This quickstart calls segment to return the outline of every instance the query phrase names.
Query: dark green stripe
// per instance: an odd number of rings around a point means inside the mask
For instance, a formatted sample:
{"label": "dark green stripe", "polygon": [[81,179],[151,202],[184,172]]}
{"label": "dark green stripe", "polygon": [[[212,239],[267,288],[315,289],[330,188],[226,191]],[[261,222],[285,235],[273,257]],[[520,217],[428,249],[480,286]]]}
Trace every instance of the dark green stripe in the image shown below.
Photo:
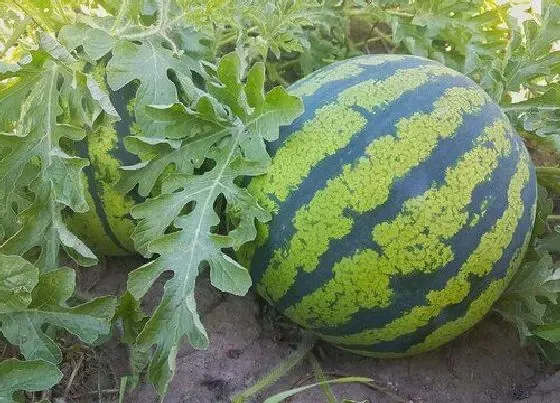
{"label": "dark green stripe", "polygon": [[[379,246],[372,238],[371,232],[376,223],[393,221],[400,212],[405,201],[421,195],[433,186],[438,187],[445,183],[445,168],[455,165],[465,153],[473,149],[475,140],[483,135],[484,128],[491,125],[496,120],[496,116],[501,117],[500,111],[490,107],[486,104],[481,112],[463,116],[463,122],[454,136],[441,140],[427,159],[419,165],[414,167],[406,176],[396,179],[391,188],[387,202],[372,210],[365,213],[357,214],[349,210],[345,213],[353,218],[353,226],[351,232],[340,239],[331,240],[329,248],[321,257],[317,268],[310,273],[299,269],[293,286],[277,303],[278,309],[283,310],[289,306],[300,302],[302,298],[311,293],[333,278],[333,266],[345,257],[350,258],[359,250],[368,249],[373,249],[381,255],[382,251]],[[364,130],[369,131],[376,129],[375,123],[369,123]],[[386,114],[380,114],[383,119]]]}
{"label": "dark green stripe", "polygon": [[322,328],[317,330],[325,334],[334,335],[344,335],[358,333],[369,328],[380,328],[385,326],[414,307],[428,304],[426,297],[429,291],[443,289],[450,278],[456,276],[465,262],[478,246],[478,242],[482,237],[484,233],[488,232],[502,215],[508,204],[507,196],[509,183],[515,172],[520,159],[520,151],[513,146],[509,157],[502,158],[491,179],[477,186],[473,194],[472,202],[465,210],[470,212],[479,211],[480,206],[486,198],[490,197],[485,216],[473,227],[467,225],[447,242],[451,247],[454,253],[454,259],[444,267],[430,274],[412,274],[405,276],[393,276],[390,280],[390,287],[398,291],[394,296],[390,306],[383,308],[373,308],[360,311],[354,314],[351,321],[335,328]]}
{"label": "dark green stripe", "polygon": [[[425,84],[401,97],[383,110],[373,114],[356,107],[352,108],[360,111],[368,120],[366,127],[354,136],[346,147],[325,158],[315,166],[301,184],[287,198],[283,203],[279,203],[279,210],[272,221],[268,223],[269,231],[269,237],[264,245],[256,251],[251,268],[251,275],[255,284],[259,282],[267,269],[272,258],[274,251],[283,248],[295,234],[293,222],[296,212],[311,201],[317,191],[324,188],[329,180],[340,175],[344,165],[358,161],[365,153],[366,146],[379,137],[396,132],[395,127],[400,120],[411,116],[416,113],[429,113],[433,111],[435,102],[450,88],[456,87],[467,88],[474,88],[474,83],[467,78],[443,76],[436,81],[430,81]],[[289,300],[280,305],[285,306],[291,305]],[[287,129],[292,133],[292,126]],[[306,112],[308,107],[306,103]]]}
{"label": "dark green stripe", "polygon": [[[99,195],[95,173],[95,169],[90,161],[90,165],[86,166],[83,171],[88,180],[88,190],[92,198],[97,216],[108,238],[119,248],[128,253],[130,252],[127,248],[123,246],[111,229],[102,201]],[[89,146],[87,141],[83,141],[78,143],[77,144],[77,153],[83,158],[89,158]]]}
{"label": "dark green stripe", "polygon": [[[469,277],[471,288],[467,297],[458,304],[448,306],[441,311],[438,316],[430,320],[428,324],[420,328],[416,332],[404,335],[394,340],[367,345],[349,345],[352,349],[376,352],[387,352],[404,353],[412,346],[423,342],[427,336],[446,323],[459,319],[465,315],[470,306],[493,281],[504,278],[511,268],[512,262],[516,257],[519,251],[523,246],[526,235],[530,232],[532,225],[532,207],[536,201],[536,180],[534,170],[531,166],[530,179],[524,187],[522,193],[522,198],[525,208],[522,219],[519,221],[511,241],[489,275],[483,277],[473,276]],[[363,315],[357,312],[356,317]],[[362,320],[368,320],[362,316]]]}

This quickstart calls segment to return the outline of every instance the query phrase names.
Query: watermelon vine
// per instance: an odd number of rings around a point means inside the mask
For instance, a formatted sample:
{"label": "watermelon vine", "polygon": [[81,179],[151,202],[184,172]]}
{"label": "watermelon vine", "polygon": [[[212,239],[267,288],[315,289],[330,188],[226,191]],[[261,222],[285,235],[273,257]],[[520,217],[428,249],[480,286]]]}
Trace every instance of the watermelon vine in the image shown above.
{"label": "watermelon vine", "polygon": [[[271,217],[245,188],[247,178],[266,173],[270,160],[265,144],[276,139],[281,126],[288,125],[302,113],[302,101],[284,87],[333,61],[364,53],[409,53],[434,59],[472,78],[500,105],[532,151],[540,183],[538,220],[524,265],[495,309],[518,327],[521,340],[534,340],[549,359],[559,361],[560,325],[558,318],[559,275],[554,261],[560,247],[554,203],[560,193],[559,143],[560,123],[560,3],[544,0],[540,13],[524,5],[516,15],[511,4],[485,1],[419,1],[193,0],[0,0],[0,332],[6,341],[17,347],[18,357],[0,362],[0,400],[11,401],[19,392],[49,389],[61,379],[57,366],[62,358],[53,329],[64,328],[85,343],[100,343],[117,325],[130,349],[136,377],[147,368],[148,379],[163,397],[174,374],[175,356],[184,336],[196,348],[207,348],[209,339],[198,315],[194,297],[195,281],[201,270],[209,270],[212,284],[222,291],[244,296],[251,284],[247,268],[235,260],[235,252],[256,237],[256,222],[266,222]],[[135,204],[126,214],[136,225],[130,237],[136,251],[149,261],[129,274],[127,293],[77,303],[73,297],[76,271],[97,264],[100,258],[89,241],[69,224],[69,216],[96,212],[86,175],[90,161],[83,150],[98,133],[113,133],[127,119],[122,110],[128,110],[134,121],[127,136],[114,141],[129,157],[121,167],[114,191],[130,195]],[[165,271],[174,272],[154,313],[148,317],[140,310],[140,301]],[[114,94],[132,93],[127,106]]]}

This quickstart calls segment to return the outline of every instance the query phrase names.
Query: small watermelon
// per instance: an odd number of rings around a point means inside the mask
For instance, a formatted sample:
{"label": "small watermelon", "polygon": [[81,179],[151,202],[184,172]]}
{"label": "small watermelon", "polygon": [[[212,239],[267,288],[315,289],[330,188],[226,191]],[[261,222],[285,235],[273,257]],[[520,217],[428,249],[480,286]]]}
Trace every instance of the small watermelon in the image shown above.
{"label": "small watermelon", "polygon": [[437,347],[463,333],[482,318],[505,289],[523,257],[535,218],[536,200],[535,171],[524,144],[498,106],[470,79],[433,61],[406,55],[368,55],[333,64],[316,72],[291,86],[292,93],[302,96],[306,112],[291,125],[282,129],[279,140],[270,145],[272,164],[267,174],[251,180],[249,190],[273,216],[271,223],[261,226],[253,250],[241,251],[247,260],[252,254],[251,273],[258,293],[292,320],[339,347],[364,355],[393,357],[423,352]]}
{"label": "small watermelon", "polygon": [[83,179],[86,187],[85,195],[89,206],[89,211],[85,213],[72,213],[67,222],[69,227],[91,248],[98,254],[106,256],[121,256],[133,254],[135,250],[130,236],[134,228],[134,223],[129,213],[130,209],[135,203],[133,195],[125,195],[114,186],[119,176],[119,167],[123,165],[132,165],[138,162],[136,156],[125,149],[123,142],[125,137],[129,135],[133,122],[128,109],[129,102],[134,98],[135,88],[130,86],[115,92],[111,92],[111,101],[116,108],[121,119],[117,123],[108,122],[97,125],[96,131],[88,134],[85,142],[80,143],[79,156],[89,159],[90,165],[85,167]]}

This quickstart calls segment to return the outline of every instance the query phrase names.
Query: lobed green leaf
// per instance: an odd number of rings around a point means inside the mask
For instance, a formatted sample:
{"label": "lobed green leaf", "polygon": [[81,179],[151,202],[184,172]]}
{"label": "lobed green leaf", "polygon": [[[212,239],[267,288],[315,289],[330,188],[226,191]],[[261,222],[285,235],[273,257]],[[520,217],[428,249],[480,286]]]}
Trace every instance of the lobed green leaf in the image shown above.
{"label": "lobed green leaf", "polygon": [[[227,254],[227,249],[235,249],[256,237],[255,220],[266,221],[270,217],[237,182],[238,178],[263,174],[269,157],[264,147],[264,140],[277,138],[279,126],[291,122],[302,110],[301,101],[279,88],[265,94],[263,65],[257,65],[245,74],[243,61],[236,52],[223,58],[217,68],[217,82],[210,83],[208,96],[200,98],[192,109],[175,104],[167,108],[152,108],[151,112],[163,119],[174,119],[168,126],[166,137],[171,140],[184,139],[181,147],[157,143],[170,151],[160,156],[152,152],[154,158],[138,168],[138,172],[147,171],[147,175],[138,175],[138,182],[145,193],[149,192],[165,167],[173,161],[170,156],[190,159],[188,164],[175,164],[175,173],[161,178],[161,194],[133,207],[132,214],[139,224],[132,235],[137,249],[148,256],[156,253],[158,257],[134,271],[129,275],[128,290],[137,299],[141,299],[159,276],[166,270],[172,270],[175,276],[166,283],[162,300],[136,340],[137,349],[146,352],[155,345],[155,354],[149,365],[150,380],[160,395],[164,395],[174,370],[174,361],[180,340],[185,334],[195,348],[207,348],[208,337],[199,319],[194,298],[195,280],[204,264],[209,265],[212,284],[223,291],[238,295],[245,295],[250,285],[249,272]],[[215,232],[222,218],[213,207],[220,196],[226,200],[228,211],[241,212],[238,225],[225,234]],[[212,168],[201,174],[193,174],[194,154],[201,161],[208,159],[214,162]],[[225,106],[230,114],[228,120],[212,106],[218,102]],[[197,130],[193,138],[192,130]]]}
{"label": "lobed green leaf", "polygon": [[78,306],[70,307],[65,302],[72,296],[75,285],[75,272],[68,268],[58,269],[39,275],[39,270],[19,256],[8,256],[0,255],[0,291],[6,298],[0,311],[0,331],[9,342],[19,347],[22,354],[27,360],[44,360],[55,364],[61,361],[61,352],[57,345],[43,330],[45,324],[63,328],[79,337],[84,342],[93,344],[101,335],[109,334],[112,318],[116,308],[116,298],[112,297],[97,298]]}
{"label": "lobed green leaf", "polygon": [[22,361],[14,359],[9,359],[0,362],[0,402],[13,403],[17,403],[13,396],[16,391],[26,391],[30,392],[46,390],[54,386],[61,380],[63,375],[57,367],[51,363],[39,360],[31,361]]}

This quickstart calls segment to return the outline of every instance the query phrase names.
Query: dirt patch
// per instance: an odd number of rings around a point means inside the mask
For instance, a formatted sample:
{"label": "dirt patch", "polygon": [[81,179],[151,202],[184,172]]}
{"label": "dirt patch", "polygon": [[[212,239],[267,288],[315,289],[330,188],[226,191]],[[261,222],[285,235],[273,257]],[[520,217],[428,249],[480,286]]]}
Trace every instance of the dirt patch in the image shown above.
{"label": "dirt patch", "polygon": [[[321,342],[315,352],[324,371],[355,376],[363,376],[375,379],[379,385],[389,388],[402,398],[415,402],[510,402],[521,401],[529,403],[560,401],[560,375],[554,374],[552,368],[544,366],[533,349],[519,346],[515,329],[495,315],[491,315],[469,332],[437,351],[403,359],[383,360],[362,357],[346,353]],[[210,348],[206,351],[195,350],[185,343],[178,352],[176,375],[170,386],[165,403],[194,402],[228,402],[232,396],[250,386],[288,356],[295,348],[298,335],[277,321],[270,319],[271,311],[253,294],[243,297],[222,295],[211,287],[207,278],[201,277],[197,285],[197,299],[203,322],[210,337]],[[87,292],[94,295],[122,292],[126,283],[126,272],[141,262],[137,259],[109,260],[101,268],[95,285],[88,288]],[[334,385],[333,390],[338,400],[347,399],[375,402],[391,402],[393,398],[361,385]],[[126,373],[126,349],[115,340],[107,346],[101,355],[117,380]],[[269,395],[292,387],[310,376],[312,367],[305,361],[287,376],[254,400],[259,402]],[[157,397],[149,385],[143,384],[125,400],[140,403],[157,402]],[[324,402],[324,398],[319,389],[297,396],[292,402]],[[146,310],[152,310],[161,295],[161,281],[149,295],[144,303]],[[97,401],[95,394],[89,401]]]}

